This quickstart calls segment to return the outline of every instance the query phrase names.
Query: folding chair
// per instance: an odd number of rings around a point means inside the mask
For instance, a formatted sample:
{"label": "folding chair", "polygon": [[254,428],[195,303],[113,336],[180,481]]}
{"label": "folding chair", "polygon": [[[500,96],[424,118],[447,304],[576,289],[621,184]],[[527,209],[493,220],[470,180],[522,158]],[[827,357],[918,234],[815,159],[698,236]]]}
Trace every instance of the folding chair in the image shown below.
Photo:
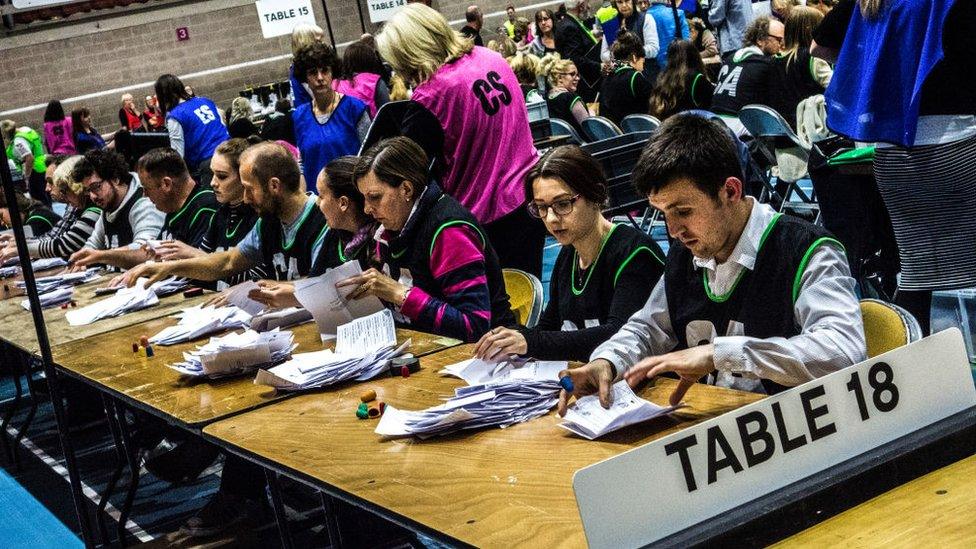
{"label": "folding chair", "polygon": [[549,121],[551,133],[552,136],[566,135],[570,137],[569,141],[578,145],[582,145],[586,142],[569,123],[561,119],[555,118],[550,118]]}
{"label": "folding chair", "polygon": [[623,118],[620,125],[623,133],[644,132],[651,132],[657,129],[662,122],[655,117],[645,114],[632,114]]}
{"label": "folding chair", "polygon": [[506,291],[509,295],[511,305],[517,321],[528,328],[532,328],[537,324],[542,311],[544,290],[541,281],[530,273],[516,269],[507,268],[502,270]]}
{"label": "folding chair", "polygon": [[582,125],[584,132],[591,141],[597,141],[618,136],[623,134],[620,128],[607,118],[599,116],[593,116],[583,120]]}

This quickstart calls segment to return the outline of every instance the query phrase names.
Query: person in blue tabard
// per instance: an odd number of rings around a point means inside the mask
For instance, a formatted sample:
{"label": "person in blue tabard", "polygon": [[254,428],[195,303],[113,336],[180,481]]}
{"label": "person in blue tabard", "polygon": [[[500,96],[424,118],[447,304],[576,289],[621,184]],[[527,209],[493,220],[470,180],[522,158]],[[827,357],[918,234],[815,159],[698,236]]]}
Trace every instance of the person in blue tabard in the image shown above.
{"label": "person in blue tabard", "polygon": [[194,180],[199,182],[203,187],[209,187],[212,177],[210,161],[217,146],[231,137],[219,115],[219,109],[210,99],[200,96],[191,96],[183,82],[177,77],[171,74],[164,74],[158,78],[155,84],[155,93],[165,117],[165,121],[170,140],[170,147],[182,155]]}

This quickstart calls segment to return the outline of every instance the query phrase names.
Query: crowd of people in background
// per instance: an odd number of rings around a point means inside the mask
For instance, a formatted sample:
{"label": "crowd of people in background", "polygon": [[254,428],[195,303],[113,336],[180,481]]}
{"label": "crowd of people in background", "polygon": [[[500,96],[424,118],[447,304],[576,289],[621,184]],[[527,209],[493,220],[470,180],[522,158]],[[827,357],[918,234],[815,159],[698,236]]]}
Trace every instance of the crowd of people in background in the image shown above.
{"label": "crowd of people in background", "polygon": [[[99,263],[120,270],[119,283],[181,275],[217,289],[247,279],[262,280],[252,297],[275,307],[294,303],[294,280],[358,259],[364,273],[341,284],[357,286],[352,297],[376,296],[410,326],[474,343],[481,358],[509,354],[593,362],[573,372],[575,385],[595,392],[617,376],[652,376],[646,357],[665,354],[682,380],[676,395],[721,364],[733,364],[710,380],[771,393],[861,360],[865,355],[852,271],[843,247],[822,227],[780,214],[751,196],[744,183],[753,141],[738,115],[745,105],[768,105],[801,138],[816,141],[835,131],[857,141],[878,142],[875,173],[902,257],[896,298],[927,327],[931,291],[976,286],[976,249],[971,244],[976,216],[976,92],[963,80],[976,33],[976,10],[969,1],[933,0],[926,14],[875,0],[773,0],[767,13],[756,13],[750,0],[712,0],[707,9],[661,0],[611,0],[592,10],[588,0],[523,14],[511,4],[500,27],[490,32],[478,5],[467,8],[463,27],[455,31],[441,14],[417,2],[400,9],[376,37],[365,35],[338,54],[316,25],[300,24],[292,33],[291,95],[257,118],[248,97],[235,98],[224,111],[172,74],[162,74],[140,110],[131,94],[122,95],[117,128],[100,134],[84,105],[67,114],[58,100],[47,105],[42,132],[5,119],[0,126],[8,156],[25,181],[20,212],[33,233],[31,255],[68,257],[76,269]],[[609,193],[599,162],[576,145],[536,150],[526,108],[545,101],[549,114],[584,136],[584,120],[600,115],[616,125],[632,114],[652,115],[661,122],[635,167],[635,187],[665,215],[672,242],[667,258],[655,241],[634,227],[613,224],[601,214]],[[550,303],[533,329],[515,324],[500,269],[515,268],[539,275],[547,234],[562,246],[552,275]],[[224,473],[220,497],[187,527],[203,533],[260,494],[245,470]],[[691,340],[695,315],[726,319],[731,307],[745,320],[747,333],[705,346]],[[133,133],[164,133],[168,144],[126,160]],[[904,23],[946,29],[940,40],[920,32],[889,41]],[[766,300],[749,278],[768,277],[776,299]],[[60,217],[50,209],[51,199],[68,204]],[[756,324],[775,341],[748,331]],[[5,242],[0,259],[17,253]]]}

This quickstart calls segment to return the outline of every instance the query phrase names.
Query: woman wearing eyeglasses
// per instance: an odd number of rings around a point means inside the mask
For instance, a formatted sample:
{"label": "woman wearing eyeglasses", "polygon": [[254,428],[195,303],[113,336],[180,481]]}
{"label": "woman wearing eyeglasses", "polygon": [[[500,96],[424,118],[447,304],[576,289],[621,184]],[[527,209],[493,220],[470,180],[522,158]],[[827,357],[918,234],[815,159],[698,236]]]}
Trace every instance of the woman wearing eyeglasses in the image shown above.
{"label": "woman wearing eyeglasses", "polygon": [[564,120],[572,126],[580,136],[585,135],[581,124],[584,119],[592,116],[583,100],[577,93],[577,89],[580,79],[579,73],[573,61],[561,59],[559,54],[554,54],[543,59],[540,68],[541,74],[545,75],[550,90],[546,97],[547,105],[550,117]]}
{"label": "woman wearing eyeglasses", "polygon": [[550,283],[550,300],[537,325],[532,328],[496,328],[481,338],[475,352],[477,357],[488,360],[506,358],[510,355],[524,355],[540,359],[588,361],[592,351],[616,332],[632,314],[643,306],[663,272],[663,253],[650,237],[630,225],[615,225],[603,217],[601,210],[608,196],[607,184],[599,164],[578,146],[568,145],[555,148],[543,156],[527,177],[525,184],[530,213],[542,219],[547,229],[562,246],[554,267]]}

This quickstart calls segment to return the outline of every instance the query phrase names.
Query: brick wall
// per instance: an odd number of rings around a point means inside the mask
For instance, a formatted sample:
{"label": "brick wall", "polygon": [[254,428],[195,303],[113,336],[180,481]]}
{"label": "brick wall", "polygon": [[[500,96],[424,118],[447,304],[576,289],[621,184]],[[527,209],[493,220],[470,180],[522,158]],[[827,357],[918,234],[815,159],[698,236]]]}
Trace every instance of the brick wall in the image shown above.
{"label": "brick wall", "polygon": [[[203,72],[207,74],[183,78],[197,93],[212,98],[223,110],[244,87],[285,80],[291,59],[265,60],[290,53],[289,36],[263,39],[253,2],[246,0],[206,0],[198,2],[187,2],[168,8],[112,17],[73,25],[69,21],[56,28],[2,38],[0,42],[0,70],[4,83],[0,88],[0,118],[11,118],[22,124],[40,128],[45,103],[49,100],[82,97],[77,101],[63,103],[67,112],[84,104],[93,110],[94,124],[105,134],[118,128],[117,115],[123,91],[132,93],[141,108],[143,96],[152,93],[152,82],[161,74],[169,72],[182,76]],[[329,15],[337,44],[358,39],[362,31],[355,0],[334,0],[328,2]],[[435,0],[434,6],[450,20],[462,19],[469,0]],[[485,13],[504,10],[509,0],[491,0],[479,3]],[[500,24],[504,15],[486,19],[483,35],[487,43],[493,28]],[[313,0],[312,5],[320,25],[326,27],[321,0]],[[178,42],[175,35],[177,27],[187,27],[190,40]],[[360,0],[368,30],[376,32],[377,28],[369,23],[366,0]],[[253,65],[226,70],[222,68],[263,60]],[[534,8],[519,11],[531,19]],[[23,112],[8,113],[33,105],[39,105]],[[515,3],[529,7],[529,2]]]}

